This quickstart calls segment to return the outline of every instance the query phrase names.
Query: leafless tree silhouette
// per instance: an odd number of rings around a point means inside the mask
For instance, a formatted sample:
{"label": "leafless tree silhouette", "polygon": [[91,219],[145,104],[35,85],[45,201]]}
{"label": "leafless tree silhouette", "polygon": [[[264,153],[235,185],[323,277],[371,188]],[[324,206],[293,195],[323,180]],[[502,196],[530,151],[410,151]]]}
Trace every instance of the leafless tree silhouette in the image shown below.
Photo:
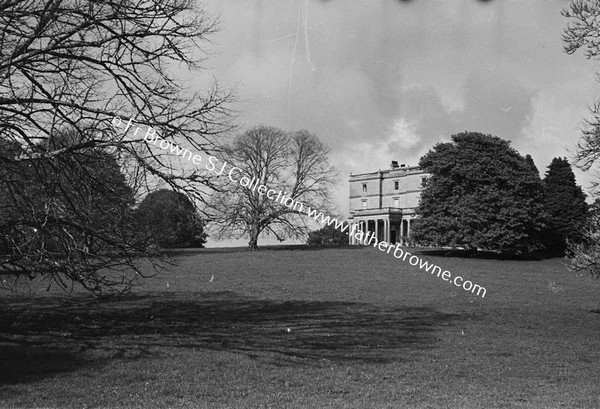
{"label": "leafless tree silhouette", "polygon": [[[248,236],[250,249],[258,249],[258,239],[261,234],[271,235],[282,241],[287,238],[303,238],[308,232],[309,228],[306,222],[306,210],[310,207],[326,214],[333,211],[330,198],[330,190],[337,176],[337,172],[329,163],[329,149],[314,135],[305,130],[292,133],[287,133],[277,128],[261,126],[252,128],[235,138],[232,143],[224,148],[222,163],[216,166],[216,171],[225,175],[231,171],[231,177],[220,177],[219,191],[210,198],[209,208],[212,213],[214,230],[217,237],[233,237]],[[243,176],[256,181],[250,186],[247,181],[240,183]],[[270,189],[270,193],[264,190],[260,192],[256,187],[262,185]],[[286,206],[284,197],[289,199]]]}

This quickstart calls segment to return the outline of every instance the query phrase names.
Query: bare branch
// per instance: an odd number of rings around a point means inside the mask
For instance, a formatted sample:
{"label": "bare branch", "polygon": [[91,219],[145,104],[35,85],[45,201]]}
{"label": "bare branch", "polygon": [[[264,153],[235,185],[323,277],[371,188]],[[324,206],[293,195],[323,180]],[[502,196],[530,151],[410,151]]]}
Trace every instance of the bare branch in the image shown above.
{"label": "bare branch", "polygon": [[[330,166],[328,158],[329,149],[307,130],[289,134],[277,128],[261,126],[253,128],[238,137],[228,146],[223,149],[222,167],[229,175],[220,179],[217,193],[212,195],[208,208],[212,221],[212,229],[218,238],[248,236],[250,248],[257,248],[258,237],[262,234],[275,236],[280,241],[290,238],[303,238],[309,231],[306,215],[308,207],[325,213],[332,211],[330,196],[331,188],[337,176],[335,169]],[[260,193],[255,186],[264,186],[272,190]],[[253,187],[249,185],[250,180],[254,180]],[[241,177],[247,177],[247,182],[242,181]],[[287,197],[288,205],[284,204]]]}
{"label": "bare branch", "polygon": [[[190,0],[10,0],[0,3],[0,273],[28,277],[50,277],[65,288],[74,281],[98,295],[108,290],[125,291],[139,278],[151,274],[149,266],[162,264],[165,259],[149,246],[145,237],[135,234],[135,221],[132,213],[137,199],[160,183],[164,183],[198,201],[204,200],[203,192],[214,188],[214,178],[193,169],[186,168],[163,151],[147,144],[139,129],[152,127],[164,139],[199,153],[217,153],[219,139],[233,130],[229,105],[233,100],[233,91],[220,89],[216,84],[189,84],[180,82],[172,74],[174,66],[198,71],[209,54],[203,47],[217,28],[216,20]],[[115,127],[112,121],[117,118],[133,125],[128,131]]]}

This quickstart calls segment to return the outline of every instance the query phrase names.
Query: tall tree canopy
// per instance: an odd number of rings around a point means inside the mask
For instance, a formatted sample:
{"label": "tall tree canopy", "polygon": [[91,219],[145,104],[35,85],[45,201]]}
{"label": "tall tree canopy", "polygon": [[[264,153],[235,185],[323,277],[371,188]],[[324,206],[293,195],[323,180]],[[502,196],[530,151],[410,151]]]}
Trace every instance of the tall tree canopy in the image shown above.
{"label": "tall tree canopy", "polygon": [[[212,186],[206,174],[194,167],[184,168],[160,148],[145,142],[144,135],[153,131],[165,139],[189,150],[211,152],[220,134],[231,129],[227,107],[232,95],[213,84],[202,84],[197,75],[194,79],[196,86],[179,81],[175,74],[199,69],[206,55],[203,45],[215,28],[215,21],[190,0],[107,0],[14,0],[0,3],[0,145],[10,148],[0,151],[0,186],[11,194],[7,210],[14,218],[10,228],[29,229],[17,243],[10,243],[10,256],[0,258],[0,274],[60,277],[59,271],[68,272],[65,279],[75,281],[96,292],[112,287],[125,291],[133,279],[142,273],[130,262],[125,277],[105,275],[101,270],[145,253],[143,246],[134,246],[122,229],[110,236],[111,250],[87,251],[78,244],[71,244],[60,254],[50,254],[48,247],[43,246],[44,258],[35,250],[24,251],[23,243],[33,243],[30,234],[38,234],[52,222],[55,230],[69,236],[74,228],[99,242],[109,240],[107,229],[116,224],[99,225],[96,220],[109,220],[122,213],[108,203],[119,207],[128,195],[115,190],[118,169],[124,169],[127,186],[151,190],[160,178],[172,188],[202,199],[202,191]],[[80,204],[76,227],[65,210]],[[66,129],[76,136],[58,144],[53,140]],[[44,192],[38,199],[30,198],[34,191]],[[17,211],[14,204],[29,204]],[[124,199],[113,200],[122,194]]]}
{"label": "tall tree canopy", "polygon": [[194,205],[186,195],[167,189],[162,189],[149,193],[140,204],[137,210],[137,217],[141,233],[149,236],[148,238],[158,245],[165,248],[184,247],[202,247],[206,241],[206,235],[202,221]]}
{"label": "tall tree canopy", "polygon": [[544,243],[551,251],[564,252],[567,242],[582,242],[583,232],[588,216],[588,206],[585,200],[586,196],[580,186],[576,185],[575,176],[566,158],[554,158],[548,167],[544,181],[544,205],[548,218],[548,225],[545,232]]}
{"label": "tall tree canopy", "polygon": [[539,174],[532,168],[531,163],[510,146],[509,142],[494,136],[473,132],[465,132],[451,136],[453,143],[440,143],[422,157],[419,163],[420,167],[431,174],[423,191],[417,211],[419,218],[414,222],[413,239],[423,244],[496,250],[508,252],[526,251],[540,245],[540,232],[543,225],[543,190]]}
{"label": "tall tree canopy", "polygon": [[[319,141],[317,137],[307,131],[288,133],[273,127],[260,126],[252,128],[235,138],[230,145],[224,148],[223,160],[224,172],[230,172],[233,167],[237,167],[231,178],[221,177],[220,191],[212,196],[210,206],[213,216],[215,233],[219,237],[234,237],[247,236],[249,240],[249,247],[255,250],[258,246],[258,239],[261,234],[271,235],[282,241],[287,238],[304,238],[310,229],[305,221],[307,206],[325,213],[332,209],[330,197],[330,191],[337,174],[335,170],[329,163],[329,149]],[[261,193],[245,182],[246,186],[237,180],[245,176],[271,189],[272,193]],[[289,199],[288,203],[302,203],[302,206],[287,206],[275,197],[281,192]]]}

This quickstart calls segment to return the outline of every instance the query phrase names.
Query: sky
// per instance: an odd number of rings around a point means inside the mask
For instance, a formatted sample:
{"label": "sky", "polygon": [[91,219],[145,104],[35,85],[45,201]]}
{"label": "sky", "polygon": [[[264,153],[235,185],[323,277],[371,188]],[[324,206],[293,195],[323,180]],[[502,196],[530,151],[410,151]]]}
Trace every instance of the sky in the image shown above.
{"label": "sky", "polygon": [[[234,0],[210,0],[204,2],[206,10],[219,17],[220,31],[212,36],[210,48],[213,54],[205,64],[208,73],[222,85],[235,88],[238,100],[233,108],[239,113],[237,121],[242,130],[258,125],[269,125],[292,131],[306,128],[331,148],[331,161],[341,174],[333,196],[340,212],[348,215],[348,175],[388,168],[392,159],[412,166],[437,143],[450,141],[451,135],[465,130],[489,133],[508,140],[522,155],[531,154],[542,176],[551,160],[556,156],[571,158],[579,138],[578,128],[600,88],[595,76],[600,64],[585,58],[582,53],[568,55],[563,51],[562,34],[567,22],[560,12],[569,2],[562,0]],[[587,191],[593,176],[575,169],[578,183]]]}

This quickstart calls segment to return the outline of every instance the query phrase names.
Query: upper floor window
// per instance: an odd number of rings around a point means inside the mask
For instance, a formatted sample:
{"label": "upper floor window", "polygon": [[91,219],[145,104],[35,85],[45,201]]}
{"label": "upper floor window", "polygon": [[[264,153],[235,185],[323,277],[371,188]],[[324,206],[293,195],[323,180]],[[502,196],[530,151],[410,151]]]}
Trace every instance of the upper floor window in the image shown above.
{"label": "upper floor window", "polygon": [[421,181],[421,187],[425,187],[427,181],[427,177],[423,177]]}
{"label": "upper floor window", "polygon": [[367,207],[367,200],[363,200],[362,203],[362,209],[366,209]]}
{"label": "upper floor window", "polygon": [[397,191],[399,190],[399,181],[394,181],[394,190]]}
{"label": "upper floor window", "polygon": [[362,185],[362,191],[363,193],[367,193],[367,185],[368,184],[364,183]]}
{"label": "upper floor window", "polygon": [[399,208],[399,198],[394,198],[393,201],[393,205],[395,208]]}

